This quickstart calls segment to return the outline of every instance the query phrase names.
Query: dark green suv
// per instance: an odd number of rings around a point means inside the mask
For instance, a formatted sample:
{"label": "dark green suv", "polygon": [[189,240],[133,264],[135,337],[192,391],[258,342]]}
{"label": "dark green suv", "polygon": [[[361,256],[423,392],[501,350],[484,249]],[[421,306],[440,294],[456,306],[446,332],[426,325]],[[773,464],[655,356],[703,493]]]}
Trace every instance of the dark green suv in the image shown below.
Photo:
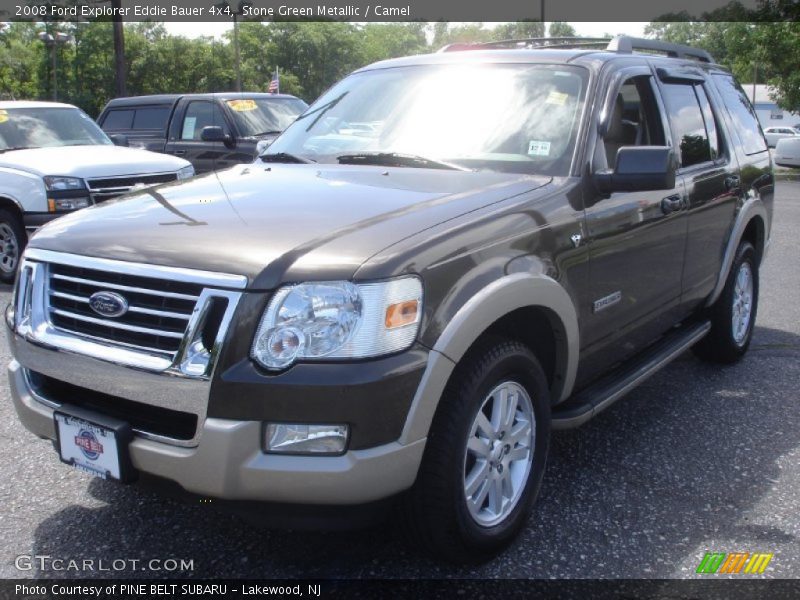
{"label": "dark green suv", "polygon": [[401,501],[409,532],[420,546],[452,560],[482,560],[498,552],[523,528],[543,478],[551,429],[574,427],[588,420],[688,348],[704,359],[729,363],[743,356],[751,339],[758,301],[759,268],[769,242],[774,189],[770,156],[753,109],[735,80],[703,51],[623,36],[598,49],[537,40],[452,48],[436,54],[387,61],[361,69],[333,87],[291,125],[256,163],[163,186],[60,219],[33,236],[20,268],[14,301],[6,313],[14,359],[8,369],[16,408],[26,428],[55,442],[62,460],[91,473],[118,480],[177,484],[186,493],[230,502],[259,501],[262,515],[328,517],[334,508],[353,517]]}

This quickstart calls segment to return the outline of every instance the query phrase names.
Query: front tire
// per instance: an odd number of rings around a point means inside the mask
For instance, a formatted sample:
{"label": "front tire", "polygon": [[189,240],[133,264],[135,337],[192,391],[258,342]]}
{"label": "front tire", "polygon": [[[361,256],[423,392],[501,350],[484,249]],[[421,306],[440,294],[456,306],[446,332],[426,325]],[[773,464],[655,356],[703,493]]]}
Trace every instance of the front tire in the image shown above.
{"label": "front tire", "polygon": [[27,241],[25,231],[19,218],[13,213],[6,209],[0,209],[0,282],[10,284],[14,282],[19,261]]}
{"label": "front tire", "polygon": [[549,446],[550,424],[550,400],[547,380],[536,358],[527,347],[516,341],[494,338],[467,355],[457,367],[443,395],[431,428],[418,478],[406,499],[407,531],[416,546],[446,560],[462,563],[479,563],[493,557],[510,543],[526,523],[541,484]]}
{"label": "front tire", "polygon": [[736,362],[746,353],[751,341],[757,313],[759,289],[759,277],[757,253],[751,243],[744,241],[740,245],[721,295],[709,311],[712,327],[708,335],[693,347],[693,351],[699,357],[710,362],[728,364]]}

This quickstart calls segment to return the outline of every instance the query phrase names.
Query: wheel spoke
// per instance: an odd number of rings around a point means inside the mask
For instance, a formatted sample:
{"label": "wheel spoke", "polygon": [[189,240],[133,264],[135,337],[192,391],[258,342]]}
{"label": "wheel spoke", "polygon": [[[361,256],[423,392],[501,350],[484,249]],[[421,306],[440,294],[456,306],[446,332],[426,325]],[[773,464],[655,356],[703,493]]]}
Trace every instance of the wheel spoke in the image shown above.
{"label": "wheel spoke", "polygon": [[481,480],[482,486],[478,492],[478,493],[468,498],[474,512],[480,511],[487,497],[491,488],[491,482],[487,479]]}
{"label": "wheel spoke", "polygon": [[495,394],[493,398],[491,423],[495,433],[499,433],[502,429],[506,419],[506,414],[508,398],[508,392],[507,388],[503,387]]}
{"label": "wheel spoke", "polygon": [[519,460],[523,460],[527,459],[530,448],[523,446],[518,446],[509,451],[508,458],[509,462],[514,462]]}
{"label": "wheel spoke", "polygon": [[491,449],[488,443],[482,439],[472,435],[468,442],[468,450],[473,454],[480,458],[487,458],[491,451]]}
{"label": "wheel spoke", "polygon": [[519,421],[512,429],[507,441],[511,446],[530,436],[531,426],[527,421]]}
{"label": "wheel spoke", "polygon": [[509,432],[515,419],[519,400],[519,393],[516,391],[508,395],[508,400],[506,410],[506,417],[503,423],[503,431]]}
{"label": "wheel spoke", "polygon": [[479,411],[475,421],[476,430],[483,434],[483,436],[489,439],[493,439],[495,435],[495,432],[490,422],[482,411]]}
{"label": "wheel spoke", "polygon": [[478,489],[481,484],[486,481],[490,473],[489,461],[478,461],[467,478],[465,484],[465,493],[468,498],[472,497]]}
{"label": "wheel spoke", "polygon": [[496,515],[501,515],[503,500],[502,489],[502,480],[498,478],[489,481],[489,509]]}

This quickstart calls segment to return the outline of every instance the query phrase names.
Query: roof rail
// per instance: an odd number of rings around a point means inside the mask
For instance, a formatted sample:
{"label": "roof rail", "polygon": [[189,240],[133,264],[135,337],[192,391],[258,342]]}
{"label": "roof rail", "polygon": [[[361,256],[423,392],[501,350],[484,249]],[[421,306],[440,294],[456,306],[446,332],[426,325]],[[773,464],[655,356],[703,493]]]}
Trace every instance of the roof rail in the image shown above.
{"label": "roof rail", "polygon": [[441,48],[438,52],[445,52],[499,48],[515,49],[548,48],[562,49],[592,47],[604,47],[610,42],[611,38],[560,37],[559,37],[550,37],[546,38],[525,38],[473,43],[452,43]]}
{"label": "roof rail", "polygon": [[631,53],[635,50],[646,50],[665,53],[668,57],[696,59],[702,62],[713,63],[714,59],[707,51],[684,45],[666,42],[659,40],[640,38],[625,36],[616,36],[608,45],[607,50],[623,53]]}
{"label": "roof rail", "polygon": [[714,63],[714,59],[707,51],[683,45],[656,40],[626,36],[617,36],[613,38],[552,37],[548,38],[530,38],[514,39],[477,43],[453,43],[442,48],[438,52],[445,52],[499,48],[542,49],[598,48],[621,53],[631,53],[635,50],[642,50],[663,53],[670,57],[696,59],[702,62]]}

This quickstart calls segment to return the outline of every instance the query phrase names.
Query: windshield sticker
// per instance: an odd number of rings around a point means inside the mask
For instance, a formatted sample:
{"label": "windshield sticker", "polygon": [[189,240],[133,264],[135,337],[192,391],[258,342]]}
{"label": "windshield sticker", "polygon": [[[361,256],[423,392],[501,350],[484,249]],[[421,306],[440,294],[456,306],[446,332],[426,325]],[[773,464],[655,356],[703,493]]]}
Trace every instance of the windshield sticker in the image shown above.
{"label": "windshield sticker", "polygon": [[255,110],[257,109],[257,105],[255,101],[251,99],[236,99],[232,100],[228,100],[227,103],[229,107],[233,110],[237,112],[245,112]]}
{"label": "windshield sticker", "polygon": [[528,155],[531,156],[549,156],[550,152],[551,144],[549,141],[541,141],[533,140],[529,142]]}
{"label": "windshield sticker", "polygon": [[4,123],[8,121],[8,114],[6,110],[0,110],[0,123]]}
{"label": "windshield sticker", "polygon": [[567,93],[564,93],[555,91],[551,91],[545,101],[546,105],[547,104],[562,106],[565,104],[569,96]]}

